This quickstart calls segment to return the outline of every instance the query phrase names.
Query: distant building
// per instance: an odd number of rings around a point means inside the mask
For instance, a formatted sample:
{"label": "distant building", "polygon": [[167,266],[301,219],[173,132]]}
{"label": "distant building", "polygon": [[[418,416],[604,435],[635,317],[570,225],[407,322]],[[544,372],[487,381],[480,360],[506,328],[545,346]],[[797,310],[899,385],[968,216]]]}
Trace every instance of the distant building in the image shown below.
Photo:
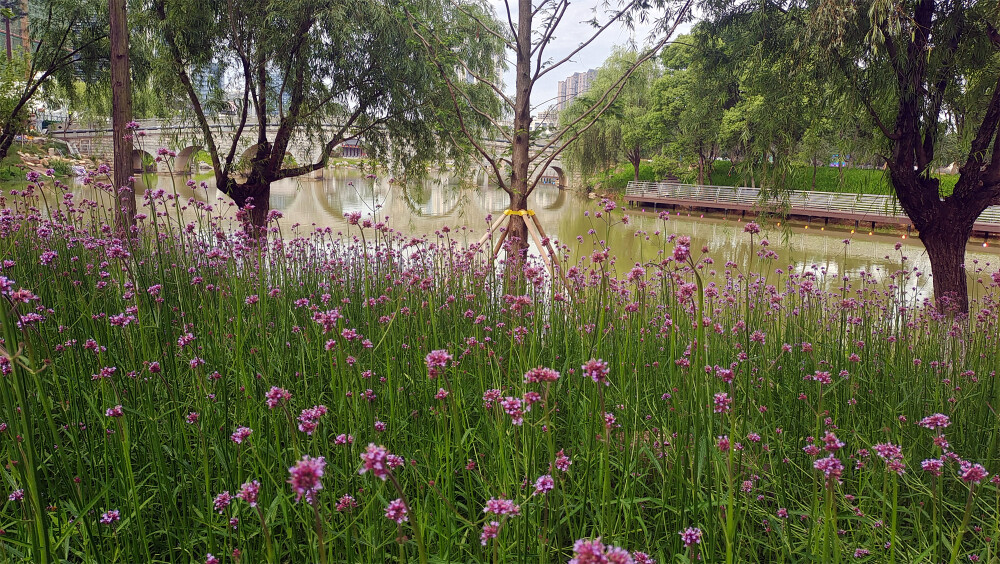
{"label": "distant building", "polygon": [[561,111],[568,107],[571,101],[578,96],[588,91],[592,83],[596,78],[597,72],[594,68],[583,72],[575,73],[564,80],[558,82],[558,97],[557,110]]}
{"label": "distant building", "polygon": [[341,146],[343,158],[362,158],[367,156],[367,154],[359,139],[355,138],[351,138],[344,141]]}
{"label": "distant building", "polygon": [[533,126],[540,128],[554,128],[558,126],[558,121],[559,111],[556,105],[551,105],[544,111],[536,115],[533,119]]}

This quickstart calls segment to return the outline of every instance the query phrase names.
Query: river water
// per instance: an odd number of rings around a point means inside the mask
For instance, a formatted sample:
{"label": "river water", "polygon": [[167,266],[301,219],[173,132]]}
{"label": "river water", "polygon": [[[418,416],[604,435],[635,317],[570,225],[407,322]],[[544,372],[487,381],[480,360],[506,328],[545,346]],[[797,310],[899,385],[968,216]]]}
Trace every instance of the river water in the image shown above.
{"label": "river water", "polygon": [[[410,236],[430,235],[448,226],[453,236],[473,243],[486,231],[486,216],[500,217],[509,202],[505,193],[495,186],[473,185],[466,181],[437,178],[406,186],[382,178],[368,179],[355,169],[326,170],[324,179],[287,179],[272,185],[271,208],[282,212],[281,227],[287,236],[293,224],[300,224],[299,229],[311,231],[313,227],[348,228],[344,215],[351,212],[373,213],[381,219],[388,215],[390,226]],[[672,212],[666,223],[655,213],[630,208],[628,225],[621,223],[621,208],[611,215],[617,220],[611,225],[593,215],[600,205],[576,192],[541,183],[529,198],[529,208],[534,210],[548,236],[568,245],[573,255],[590,254],[598,239],[605,240],[623,270],[638,262],[657,260],[660,253],[671,249],[656,232],[691,236],[693,251],[707,245],[720,268],[727,259],[745,265],[755,250],[743,228],[746,220],[702,217],[699,212]],[[930,271],[926,253],[918,239],[885,234],[850,233],[850,229],[785,224],[780,227],[767,225],[759,238],[767,237],[780,258],[774,265],[791,266],[796,270],[818,268],[825,271],[827,280],[868,271],[882,277],[901,268],[901,256],[907,257],[906,267]],[[158,175],[155,179],[158,188],[177,193],[184,200],[190,197],[217,205],[220,196],[227,205],[230,200],[215,189],[213,180],[207,179],[208,189],[186,187],[187,176]],[[1000,247],[983,247],[981,243],[968,245],[968,265],[993,272],[1000,261]],[[100,195],[93,189],[78,184],[73,189],[77,196],[97,199]],[[925,295],[930,289],[925,275],[908,291]]]}

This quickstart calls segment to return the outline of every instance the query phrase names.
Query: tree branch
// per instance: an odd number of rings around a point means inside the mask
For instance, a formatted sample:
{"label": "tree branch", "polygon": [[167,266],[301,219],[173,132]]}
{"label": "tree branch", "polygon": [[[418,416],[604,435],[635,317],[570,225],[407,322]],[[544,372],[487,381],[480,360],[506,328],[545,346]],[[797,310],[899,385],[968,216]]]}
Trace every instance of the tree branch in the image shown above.
{"label": "tree branch", "polygon": [[[558,26],[560,22],[565,15],[569,4],[568,0],[561,0],[560,5],[556,7],[556,11],[547,21],[544,31],[540,40],[536,47],[537,52],[536,63],[536,72],[542,68],[542,61],[544,52],[553,35],[554,31]],[[558,10],[561,6],[561,11]]]}
{"label": "tree branch", "polygon": [[[515,25],[514,25],[510,8],[510,0],[504,0],[506,12],[509,28],[511,32],[513,37],[517,37],[517,31]],[[512,46],[512,50],[517,50],[517,49]]]}
{"label": "tree branch", "polygon": [[[630,2],[620,11],[611,18],[589,38],[566,56],[558,62],[545,68],[544,70],[540,68],[536,69],[536,73],[530,82],[533,84],[541,77],[569,61],[574,56],[589,45],[609,27],[623,16],[637,4],[639,0],[630,0]],[[680,14],[685,13],[692,3],[689,1],[681,11]],[[679,23],[679,18],[670,33],[671,35]]]}
{"label": "tree branch", "polygon": [[886,138],[894,141],[901,137],[896,133],[889,130],[874,107],[870,99],[865,95],[857,81],[857,79],[846,67],[844,59],[835,48],[833,52],[841,71],[848,80],[869,114],[873,119],[876,125]]}
{"label": "tree branch", "polygon": [[455,0],[450,0],[451,4],[468,17],[474,21],[485,31],[503,42],[508,48],[513,49],[514,47],[513,43],[507,38],[492,28],[488,26],[477,16],[467,11],[460,3]]}
{"label": "tree branch", "polygon": [[249,106],[249,97],[251,89],[251,85],[248,77],[244,75],[244,92],[242,100],[242,105],[239,125],[233,137],[233,141],[227,154],[223,171],[227,177],[230,172],[231,168],[238,146],[238,142],[241,137],[247,121]]}
{"label": "tree branch", "polygon": [[[624,87],[627,80],[639,67],[650,59],[667,43],[680,24],[684,16],[693,4],[693,0],[688,0],[678,13],[670,30],[660,41],[652,46],[629,67],[615,83],[610,86],[596,102],[573,121],[565,126],[549,139],[548,143],[530,157],[529,161],[533,161],[555,144],[576,125],[597,111],[597,117],[581,131],[574,135],[573,139],[592,125],[609,106],[617,99]],[[616,89],[617,90],[612,98],[608,99],[609,94]]]}
{"label": "tree branch", "polygon": [[[509,99],[496,84],[491,81],[483,79],[476,73],[470,69],[464,61],[459,60],[460,63],[465,70],[477,80],[485,84],[505,102],[509,107],[513,109],[514,105],[513,101]],[[437,40],[436,34],[435,37]]]}
{"label": "tree branch", "polygon": [[[347,132],[370,105],[367,103],[363,103],[358,106],[350,117],[324,146],[318,161],[314,163],[293,168],[279,170],[274,178],[277,180],[298,176],[311,172],[325,168],[334,149],[344,141],[347,137]],[[359,136],[379,125],[386,120],[377,120],[354,134]]]}
{"label": "tree branch", "polygon": [[167,19],[164,0],[155,0],[154,5],[154,11],[162,26],[165,41],[173,59],[175,69],[182,84],[186,90],[195,113],[196,119],[201,127],[210,156],[213,162],[217,188],[229,196],[231,192],[231,180],[228,174],[228,164],[225,172],[221,165],[217,147],[209,124],[197,94],[184,66],[183,58],[177,43],[173,28],[168,24]]}
{"label": "tree branch", "polygon": [[475,138],[467,126],[461,109],[458,102],[458,96],[456,95],[454,86],[446,70],[443,65],[434,54],[435,51],[427,39],[420,32],[413,23],[414,19],[413,15],[407,10],[405,10],[411,21],[411,28],[419,39],[438,70],[447,87],[459,124],[460,129],[465,136],[477,151],[489,162],[495,173],[502,188],[507,189],[505,184],[502,179],[502,174],[495,160],[483,147]]}
{"label": "tree branch", "polygon": [[[1000,144],[1000,136],[997,131],[1000,124],[1000,78],[994,86],[994,91],[979,128],[971,144],[968,160],[961,170],[962,175],[969,174],[977,177],[981,175],[985,181],[993,183],[1000,182],[1000,153],[996,152]],[[987,150],[990,144],[993,139],[994,144],[990,163],[986,170],[982,172],[982,166],[985,161]]]}

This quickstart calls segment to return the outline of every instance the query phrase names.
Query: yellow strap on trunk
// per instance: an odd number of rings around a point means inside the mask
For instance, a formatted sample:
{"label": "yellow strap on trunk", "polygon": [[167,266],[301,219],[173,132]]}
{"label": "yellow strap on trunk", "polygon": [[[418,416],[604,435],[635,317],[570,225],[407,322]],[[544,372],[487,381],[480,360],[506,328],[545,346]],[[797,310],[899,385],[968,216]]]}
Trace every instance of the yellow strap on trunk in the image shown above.
{"label": "yellow strap on trunk", "polygon": [[504,211],[504,215],[511,216],[511,215],[528,216],[535,216],[535,212],[532,210],[514,210],[508,209]]}

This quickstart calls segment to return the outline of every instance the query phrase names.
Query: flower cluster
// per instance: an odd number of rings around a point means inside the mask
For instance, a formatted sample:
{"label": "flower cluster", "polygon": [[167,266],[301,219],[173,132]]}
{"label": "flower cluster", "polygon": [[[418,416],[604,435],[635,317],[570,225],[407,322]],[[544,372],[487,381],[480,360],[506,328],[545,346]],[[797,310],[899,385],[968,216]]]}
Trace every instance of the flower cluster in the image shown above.
{"label": "flower cluster", "polygon": [[312,435],[319,423],[319,419],[326,414],[328,410],[325,405],[320,405],[310,408],[304,409],[297,418],[299,422],[298,427],[299,431],[304,432],[308,435]]}
{"label": "flower cluster", "polygon": [[288,481],[296,495],[296,503],[305,498],[309,504],[314,503],[316,493],[323,488],[322,483],[326,462],[324,457],[314,458],[306,454],[297,464],[289,469],[290,477]]}
{"label": "flower cluster", "polygon": [[606,386],[611,385],[607,378],[610,372],[608,364],[602,360],[592,358],[583,365],[582,369],[584,376],[590,378],[596,383],[602,383]]}

